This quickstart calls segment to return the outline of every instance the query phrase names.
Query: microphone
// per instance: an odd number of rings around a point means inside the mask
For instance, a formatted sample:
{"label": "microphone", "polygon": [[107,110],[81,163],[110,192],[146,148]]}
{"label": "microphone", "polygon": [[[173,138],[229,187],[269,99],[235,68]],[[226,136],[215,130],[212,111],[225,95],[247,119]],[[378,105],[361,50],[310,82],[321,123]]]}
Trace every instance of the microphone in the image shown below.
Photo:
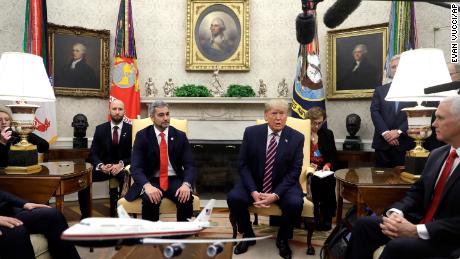
{"label": "microphone", "polygon": [[315,19],[313,15],[304,12],[299,14],[296,19],[296,33],[297,41],[301,44],[305,45],[310,43],[313,41],[315,34]]}
{"label": "microphone", "polygon": [[337,0],[326,12],[323,19],[325,25],[331,29],[336,27],[343,23],[346,18],[360,5],[361,0]]}
{"label": "microphone", "polygon": [[425,94],[429,94],[453,90],[460,89],[460,81],[454,81],[447,83],[425,88],[424,91]]}

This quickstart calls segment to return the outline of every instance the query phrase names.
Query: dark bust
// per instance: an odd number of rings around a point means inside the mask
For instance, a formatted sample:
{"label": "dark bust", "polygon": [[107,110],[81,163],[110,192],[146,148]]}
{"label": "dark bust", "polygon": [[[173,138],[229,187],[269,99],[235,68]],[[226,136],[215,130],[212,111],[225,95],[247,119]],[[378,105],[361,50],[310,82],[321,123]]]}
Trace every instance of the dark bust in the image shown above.
{"label": "dark bust", "polygon": [[355,114],[349,114],[346,118],[346,129],[350,136],[354,137],[359,130],[360,129],[361,119],[359,115]]}
{"label": "dark bust", "polygon": [[74,129],[73,148],[88,148],[88,140],[86,137],[86,130],[89,125],[87,119],[87,117],[83,114],[76,114],[73,118],[72,124],[71,125]]}

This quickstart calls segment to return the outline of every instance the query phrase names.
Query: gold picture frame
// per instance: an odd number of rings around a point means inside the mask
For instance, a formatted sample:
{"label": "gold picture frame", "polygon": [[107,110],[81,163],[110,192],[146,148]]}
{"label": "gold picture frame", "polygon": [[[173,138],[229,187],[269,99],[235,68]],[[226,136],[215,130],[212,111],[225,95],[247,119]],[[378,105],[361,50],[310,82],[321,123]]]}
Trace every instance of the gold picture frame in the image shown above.
{"label": "gold picture frame", "polygon": [[249,0],[187,0],[187,23],[186,70],[191,71],[197,70],[200,71],[209,70],[246,71],[250,71],[250,61],[249,44],[250,40],[249,33]]}
{"label": "gold picture frame", "polygon": [[108,97],[109,87],[109,74],[110,70],[109,57],[110,30],[96,30],[79,27],[71,27],[53,24],[48,24],[48,40],[50,52],[51,72],[55,94],[63,96],[88,96],[105,98]]}
{"label": "gold picture frame", "polygon": [[327,34],[328,40],[328,64],[327,68],[328,78],[328,82],[327,99],[349,99],[353,98],[358,99],[371,98],[376,87],[382,84],[383,72],[387,53],[388,31],[388,23],[338,30],[329,31]]}

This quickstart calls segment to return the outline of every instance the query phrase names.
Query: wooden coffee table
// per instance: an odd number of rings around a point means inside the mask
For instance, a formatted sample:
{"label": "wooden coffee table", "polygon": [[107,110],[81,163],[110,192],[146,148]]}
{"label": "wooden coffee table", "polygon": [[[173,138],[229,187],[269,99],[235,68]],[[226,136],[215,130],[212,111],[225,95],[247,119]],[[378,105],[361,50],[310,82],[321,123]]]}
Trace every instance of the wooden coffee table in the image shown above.
{"label": "wooden coffee table", "polygon": [[47,203],[54,196],[56,199],[56,208],[63,213],[64,201],[64,195],[70,194],[81,190],[85,188],[90,188],[90,193],[88,201],[90,217],[92,209],[92,173],[91,175],[92,168],[91,164],[80,161],[55,161],[53,162],[41,163],[43,169],[38,173],[25,175],[5,174],[4,169],[0,169],[0,189],[14,194],[28,201],[38,203]]}

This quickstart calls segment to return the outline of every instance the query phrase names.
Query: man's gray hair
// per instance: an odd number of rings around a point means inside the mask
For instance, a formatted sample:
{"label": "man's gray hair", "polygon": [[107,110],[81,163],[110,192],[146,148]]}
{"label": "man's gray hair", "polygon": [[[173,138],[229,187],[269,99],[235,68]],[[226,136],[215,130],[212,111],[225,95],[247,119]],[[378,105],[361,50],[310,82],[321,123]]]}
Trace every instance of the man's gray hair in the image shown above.
{"label": "man's gray hair", "polygon": [[218,17],[217,17],[213,19],[211,23],[211,25],[214,24],[218,24],[222,32],[223,31],[227,28],[226,27],[225,24],[223,20],[224,19],[222,19]]}
{"label": "man's gray hair", "polygon": [[165,102],[161,100],[157,100],[153,102],[149,105],[149,108],[148,112],[150,117],[153,117],[154,113],[155,113],[155,109],[158,108],[169,107],[169,105]]}
{"label": "man's gray hair", "polygon": [[460,117],[460,96],[450,96],[452,97],[448,97],[441,102],[447,103],[446,102],[450,104],[450,113],[455,116],[458,117]]}
{"label": "man's gray hair", "polygon": [[77,47],[81,50],[82,54],[86,54],[86,46],[84,44],[80,43],[76,43],[72,46],[75,47]]}
{"label": "man's gray hair", "polygon": [[272,99],[265,103],[265,108],[264,112],[266,112],[273,108],[281,107],[282,108],[286,110],[287,113],[289,109],[289,105],[285,100],[281,99]]}
{"label": "man's gray hair", "polygon": [[357,44],[353,50],[354,53],[357,49],[362,49],[360,50],[364,53],[362,54],[367,54],[368,52],[367,46],[364,44],[358,44],[358,46]]}

